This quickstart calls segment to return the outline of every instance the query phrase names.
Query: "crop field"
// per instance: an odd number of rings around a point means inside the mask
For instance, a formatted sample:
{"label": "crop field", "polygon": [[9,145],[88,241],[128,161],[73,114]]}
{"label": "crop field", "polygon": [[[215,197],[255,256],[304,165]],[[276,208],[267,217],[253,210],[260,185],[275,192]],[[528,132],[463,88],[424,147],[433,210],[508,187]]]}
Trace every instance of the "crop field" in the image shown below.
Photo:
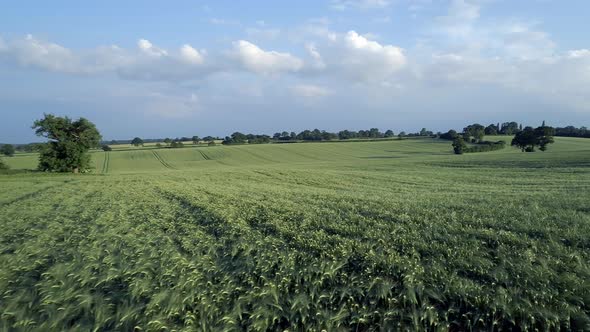
{"label": "crop field", "polygon": [[[92,152],[94,169],[91,174],[67,175],[32,172],[0,174],[0,331],[311,331],[486,330],[590,330],[590,139],[560,138],[546,152],[524,153],[510,147],[493,152],[453,155],[449,141],[417,139],[372,142],[277,144],[99,151]],[[34,169],[37,157],[33,153],[4,159],[14,169]]]}

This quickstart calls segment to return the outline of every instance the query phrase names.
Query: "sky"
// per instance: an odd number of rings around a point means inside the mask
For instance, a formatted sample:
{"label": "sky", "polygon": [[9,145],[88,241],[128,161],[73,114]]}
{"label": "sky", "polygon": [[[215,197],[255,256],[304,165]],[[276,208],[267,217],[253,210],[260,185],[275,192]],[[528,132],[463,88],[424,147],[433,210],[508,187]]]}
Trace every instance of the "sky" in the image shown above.
{"label": "sky", "polygon": [[462,128],[471,123],[521,122],[527,125],[539,125],[544,120],[552,126],[590,126],[590,20],[590,0],[403,0],[195,1],[106,0],[98,1],[0,1],[0,143],[23,143],[43,140],[33,135],[32,122],[47,113],[75,118],[84,117],[95,123],[106,140],[138,137],[224,136],[233,132],[268,133],[318,128],[331,131],[376,128],[413,132],[425,127],[436,132]]}

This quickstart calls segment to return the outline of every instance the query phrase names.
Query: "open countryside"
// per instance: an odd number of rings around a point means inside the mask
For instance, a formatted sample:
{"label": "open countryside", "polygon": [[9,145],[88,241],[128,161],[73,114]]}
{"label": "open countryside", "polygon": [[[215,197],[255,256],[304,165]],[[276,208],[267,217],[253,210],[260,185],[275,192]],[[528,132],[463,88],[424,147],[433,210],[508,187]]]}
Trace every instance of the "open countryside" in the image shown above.
{"label": "open countryside", "polygon": [[[549,327],[575,330],[587,327],[590,298],[590,141],[583,138],[557,137],[548,152],[524,153],[511,147],[491,152],[454,155],[448,140],[425,138],[363,142],[340,142],[187,147],[180,149],[117,147],[110,152],[91,151],[93,171],[86,175],[22,173],[0,176],[0,220],[3,230],[0,236],[0,286],[3,329],[84,330],[295,330],[303,328],[314,330],[439,330],[494,327],[500,329]],[[5,159],[12,169],[36,167],[37,154],[19,154]]]}
{"label": "open countryside", "polygon": [[20,0],[0,4],[0,332],[590,332],[590,0],[302,0],[44,1]]}

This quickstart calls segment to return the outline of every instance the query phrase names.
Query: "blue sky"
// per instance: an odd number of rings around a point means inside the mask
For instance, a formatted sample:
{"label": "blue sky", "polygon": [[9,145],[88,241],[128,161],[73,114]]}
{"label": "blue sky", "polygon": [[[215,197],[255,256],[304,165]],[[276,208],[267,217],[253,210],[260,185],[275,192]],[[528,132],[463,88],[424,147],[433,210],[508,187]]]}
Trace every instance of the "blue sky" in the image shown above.
{"label": "blue sky", "polygon": [[587,19],[590,8],[589,1],[516,0],[318,0],[314,1],[100,1],[88,3],[77,1],[26,1],[0,3],[0,142],[17,143],[37,140],[29,126],[45,112],[77,118],[83,116],[96,123],[105,139],[127,139],[135,136],[148,137],[224,135],[235,131],[263,133],[319,128],[328,130],[377,128],[410,131],[426,127],[437,132],[475,122],[486,124],[513,120],[534,125],[544,120],[553,125],[590,125],[590,24]]}

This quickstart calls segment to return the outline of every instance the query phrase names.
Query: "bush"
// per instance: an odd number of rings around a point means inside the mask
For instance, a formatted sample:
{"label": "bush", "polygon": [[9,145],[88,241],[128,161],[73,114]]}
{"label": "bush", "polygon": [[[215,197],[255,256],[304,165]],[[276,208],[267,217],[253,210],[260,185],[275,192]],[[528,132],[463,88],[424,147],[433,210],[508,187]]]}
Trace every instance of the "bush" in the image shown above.
{"label": "bush", "polygon": [[498,150],[505,148],[506,143],[503,141],[491,142],[493,141],[483,141],[474,146],[469,147],[464,150],[464,153],[468,153],[487,152]]}
{"label": "bush", "polygon": [[170,144],[170,148],[183,148],[184,146],[184,144],[180,141],[174,141]]}
{"label": "bush", "polygon": [[217,144],[213,141],[210,141],[208,144],[208,146],[214,146]]}
{"label": "bush", "polygon": [[2,160],[1,158],[0,160],[0,170],[4,170],[9,169],[8,165],[5,164]]}
{"label": "bush", "polygon": [[460,136],[457,136],[454,140],[452,144],[453,148],[455,154],[463,154],[467,148],[467,144],[466,146],[464,139]]}
{"label": "bush", "polygon": [[108,145],[102,145],[102,147],[101,147],[103,151],[108,152],[108,151],[112,151],[112,148]]}

